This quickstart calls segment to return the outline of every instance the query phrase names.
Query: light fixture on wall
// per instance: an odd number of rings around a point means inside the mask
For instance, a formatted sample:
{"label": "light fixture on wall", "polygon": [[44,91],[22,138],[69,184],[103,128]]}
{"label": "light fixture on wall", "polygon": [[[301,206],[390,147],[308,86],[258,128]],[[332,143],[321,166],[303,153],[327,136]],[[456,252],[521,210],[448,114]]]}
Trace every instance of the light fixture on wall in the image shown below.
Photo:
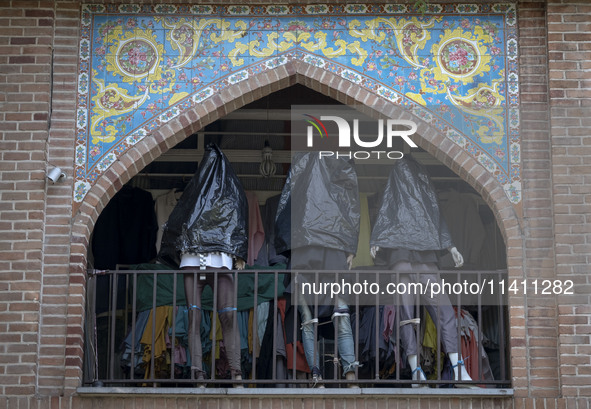
{"label": "light fixture on wall", "polygon": [[48,170],[47,175],[47,179],[53,184],[64,181],[66,178],[66,174],[58,167],[53,167],[53,166]]}
{"label": "light fixture on wall", "polygon": [[270,177],[275,175],[276,171],[276,166],[272,159],[272,148],[271,148],[268,140],[266,140],[262,152],[262,159],[259,170],[260,170],[260,174],[264,177]]}

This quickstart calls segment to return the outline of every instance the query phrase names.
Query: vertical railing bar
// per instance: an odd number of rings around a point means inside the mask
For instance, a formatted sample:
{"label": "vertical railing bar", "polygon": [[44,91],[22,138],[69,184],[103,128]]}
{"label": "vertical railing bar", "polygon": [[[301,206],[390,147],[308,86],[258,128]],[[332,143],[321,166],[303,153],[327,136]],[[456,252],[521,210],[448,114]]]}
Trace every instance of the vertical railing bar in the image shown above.
{"label": "vertical railing bar", "polygon": [[[321,364],[321,360],[319,348],[318,327],[318,321],[314,325],[313,338],[314,342],[313,351],[314,351],[313,358],[313,363],[315,364],[318,356],[318,359],[319,366],[324,367],[323,362]],[[319,306],[318,294],[315,291],[314,302],[314,314],[312,318],[318,318]],[[319,273],[317,269],[315,272],[315,283],[319,284]],[[324,379],[324,373],[323,376]]]}
{"label": "vertical railing bar", "polygon": [[[339,322],[341,318],[337,316],[333,321],[334,335],[333,333],[334,341],[334,347],[333,368],[333,379],[339,379],[338,361],[338,330]],[[338,294],[334,301],[333,309],[333,313],[336,312],[338,305]],[[334,282],[336,283],[340,282],[338,280],[339,272],[335,271],[334,274]]]}
{"label": "vertical railing bar", "polygon": [[[153,273],[153,283],[152,306],[152,329],[151,350],[151,354],[150,359],[151,357],[150,368],[150,379],[154,380],[156,379],[155,372],[155,350],[154,352],[155,344],[156,318],[156,306],[157,284],[157,273]],[[156,383],[154,383],[153,386],[156,387]]]}
{"label": "vertical railing bar", "polygon": [[[211,359],[212,363],[211,370],[211,380],[215,379],[215,363],[216,359],[215,357],[217,338],[217,318],[218,302],[217,298],[218,284],[218,271],[213,271],[214,277],[213,295],[212,314],[212,331],[213,335],[212,344]],[[198,334],[200,333],[198,330]]]}
{"label": "vertical railing bar", "polygon": [[[414,326],[415,332],[417,363],[417,368],[421,366],[421,350],[422,344],[420,340],[421,314],[423,311],[421,300],[421,296],[418,291],[415,295],[415,311],[414,316],[418,318],[419,324],[411,324]],[[411,267],[411,271],[416,279],[417,282],[421,283],[423,282],[421,276],[422,272],[412,270],[412,263],[409,263]],[[434,321],[437,329],[439,328],[437,332],[440,332],[437,316]],[[408,283],[411,279],[410,273],[408,277]],[[437,348],[435,352],[440,352]],[[411,374],[411,381],[412,379],[412,372]]]}
{"label": "vertical railing bar", "polygon": [[173,296],[172,315],[173,319],[172,320],[171,349],[171,358],[170,375],[170,379],[175,379],[175,366],[176,336],[176,319],[178,314],[176,302],[177,294],[177,271],[173,271]]}
{"label": "vertical railing bar", "polygon": [[293,316],[292,353],[292,379],[294,382],[297,378],[297,324],[299,296],[299,284],[297,281],[297,274],[295,275],[291,270],[289,273],[291,276],[291,280],[290,280],[293,285],[292,300]]}
{"label": "vertical railing bar", "polygon": [[[238,290],[239,270],[237,269],[233,272],[234,273],[230,272],[231,277],[233,277],[233,293],[232,308],[235,308],[235,310],[229,312],[231,316],[235,316],[231,323],[233,328],[232,332],[234,335],[233,339],[229,340],[229,343],[234,343],[234,354],[238,350],[239,362],[239,366],[241,367],[240,363],[241,361],[241,338],[240,334],[238,320],[239,322],[238,301]],[[242,384],[245,381],[241,381]],[[242,374],[239,375],[242,377]]]}
{"label": "vertical railing bar", "polygon": [[276,270],[274,273],[274,289],[275,287],[274,296],[274,303],[273,326],[272,355],[272,380],[276,380],[276,369],[277,357],[276,359],[277,343],[276,335],[277,329],[277,313],[276,315],[277,307],[277,291],[276,291],[278,284],[278,273]]}
{"label": "vertical railing bar", "polygon": [[[252,328],[253,338],[252,361],[252,368],[251,379],[254,380],[256,379],[256,369],[257,359],[256,355],[257,349],[256,347],[258,343],[263,341],[258,339],[258,319],[257,315],[258,303],[258,282],[259,272],[255,270],[254,275],[254,290],[253,313],[253,324]],[[275,287],[275,294],[277,291],[277,287]],[[276,307],[274,311],[277,311]]]}
{"label": "vertical railing bar", "polygon": [[111,332],[109,338],[109,378],[114,379],[115,352],[114,352],[116,321],[117,292],[118,290],[118,275],[116,271],[111,275],[111,302],[111,310],[109,314]]}
{"label": "vertical railing bar", "polygon": [[[359,323],[360,319],[359,294],[355,294],[355,311],[356,315],[355,326],[355,359],[358,360],[359,358]],[[355,368],[355,378],[359,380],[359,368],[357,365]],[[359,273],[358,270],[355,274],[355,283],[359,282]]]}
{"label": "vertical railing bar", "polygon": [[[461,338],[461,319],[462,311],[461,296],[461,292],[458,292],[457,297],[457,311],[456,315],[458,344],[458,360],[460,359],[464,360],[465,358],[462,353],[462,349],[461,347],[462,343]],[[461,368],[458,363],[458,380],[461,381],[462,379],[462,373]],[[457,282],[461,282],[460,274],[459,270],[456,274],[456,278]]]}
{"label": "vertical railing bar", "polygon": [[[395,317],[395,324],[396,342],[395,347],[396,369],[396,376],[395,380],[398,381],[400,380],[400,372],[401,366],[400,361],[401,357],[400,352],[400,308],[400,295],[397,290],[394,295]],[[396,277],[396,283],[400,283],[400,272],[396,271],[394,273],[394,277]],[[389,276],[392,277],[392,275]]]}
{"label": "vertical railing bar", "polygon": [[129,300],[129,274],[125,273],[125,294],[124,315],[124,324],[123,328],[126,329],[123,331],[126,331],[128,327],[128,318],[129,310],[128,312]]}
{"label": "vertical railing bar", "polygon": [[[481,353],[482,347],[483,349],[482,342],[482,297],[479,291],[478,298],[478,303],[477,307],[478,317],[477,322],[478,326],[477,343],[478,352],[477,356],[478,362],[478,371],[479,375],[478,379],[483,381],[482,361],[483,357]],[[478,279],[478,283],[482,284],[481,275],[479,271],[477,274]]]}
{"label": "vertical railing bar", "polygon": [[[198,341],[201,342],[200,328],[195,328],[196,324],[197,314],[202,314],[203,308],[203,302],[201,302],[199,306],[200,309],[195,308],[191,305],[188,305],[188,310],[191,316],[191,323],[190,327],[192,328],[193,338],[198,337]],[[192,298],[194,304],[197,298],[197,281],[200,277],[200,276],[195,269],[192,273],[193,275],[193,294]],[[201,366],[200,370],[203,371],[203,354],[202,352],[201,360],[200,364]],[[194,372],[195,371],[191,370],[191,379],[194,379]],[[191,360],[191,365],[195,367],[196,363]],[[191,351],[194,346],[195,345],[191,345]],[[203,269],[204,265],[199,268]],[[192,351],[190,355],[193,355]]]}
{"label": "vertical railing bar", "polygon": [[133,380],[135,373],[135,355],[136,333],[136,320],[137,298],[137,272],[134,272],[133,274],[132,305],[132,313],[131,344],[130,379]]}
{"label": "vertical railing bar", "polygon": [[[375,379],[378,380],[380,379],[379,373],[380,369],[379,362],[379,307],[379,297],[375,297],[375,326],[374,330],[375,338]],[[375,282],[379,282],[379,273],[377,270],[374,277]]]}
{"label": "vertical railing bar", "polygon": [[94,379],[95,381],[99,380],[99,375],[98,352],[98,337],[97,330],[96,307],[96,295],[97,279],[96,272],[93,270],[92,276],[88,279],[93,281],[92,290],[94,295],[92,301],[93,305],[88,308],[93,312],[92,323],[93,321],[94,344],[94,350],[93,350],[95,365],[95,372]]}
{"label": "vertical railing bar", "polygon": [[[437,309],[436,308],[437,316],[435,317],[431,317],[433,321],[433,318],[437,328],[436,335],[436,351],[437,373],[437,379],[441,381],[441,364],[440,360],[441,352],[441,331],[442,329],[440,324],[441,310],[440,308],[441,304],[441,294],[438,298]],[[439,284],[442,282],[441,278],[441,274],[439,271],[437,276]],[[448,353],[451,351],[447,351]],[[453,305],[452,310],[453,312]]]}

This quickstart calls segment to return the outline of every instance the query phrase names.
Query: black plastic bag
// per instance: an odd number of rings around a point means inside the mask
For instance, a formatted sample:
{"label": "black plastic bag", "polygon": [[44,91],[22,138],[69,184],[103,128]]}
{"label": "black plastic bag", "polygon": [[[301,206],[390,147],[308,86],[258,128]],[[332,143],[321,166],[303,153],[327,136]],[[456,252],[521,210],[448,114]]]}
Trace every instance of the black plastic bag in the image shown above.
{"label": "black plastic bag", "polygon": [[248,251],[248,204],[242,185],[225,156],[215,144],[209,144],[205,149],[202,161],[197,172],[187,186],[165,225],[163,234],[159,259],[171,266],[179,266],[182,253],[195,254],[199,253],[224,252],[246,260]]}
{"label": "black plastic bag", "polygon": [[283,190],[277,213],[275,242],[278,253],[306,246],[316,246],[346,251],[344,252],[356,255],[360,222],[360,207],[357,178],[353,164],[344,158],[319,157],[317,152],[295,154],[286,184]]}
{"label": "black plastic bag", "polygon": [[370,245],[392,249],[397,248],[413,250],[442,250],[453,246],[448,228],[440,212],[437,195],[433,185],[424,167],[413,159],[404,158],[396,162],[390,174],[378,207],[378,212],[371,234]]}

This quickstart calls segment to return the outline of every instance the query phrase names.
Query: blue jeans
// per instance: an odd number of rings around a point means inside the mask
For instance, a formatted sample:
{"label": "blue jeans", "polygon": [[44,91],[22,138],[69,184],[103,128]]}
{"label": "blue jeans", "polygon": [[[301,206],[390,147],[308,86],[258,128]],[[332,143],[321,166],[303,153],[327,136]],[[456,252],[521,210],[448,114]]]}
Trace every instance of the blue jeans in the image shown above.
{"label": "blue jeans", "polygon": [[[354,344],[348,306],[342,299],[338,298],[335,313],[345,313],[341,316],[333,316],[333,324],[337,325],[338,351],[343,369],[343,375],[353,371],[358,364],[355,359],[355,353]],[[303,296],[300,295],[298,301],[298,309],[300,313],[302,322],[302,340],[307,362],[313,373],[314,374],[320,374],[319,367],[319,353],[315,337],[315,322],[312,322],[312,313]]]}

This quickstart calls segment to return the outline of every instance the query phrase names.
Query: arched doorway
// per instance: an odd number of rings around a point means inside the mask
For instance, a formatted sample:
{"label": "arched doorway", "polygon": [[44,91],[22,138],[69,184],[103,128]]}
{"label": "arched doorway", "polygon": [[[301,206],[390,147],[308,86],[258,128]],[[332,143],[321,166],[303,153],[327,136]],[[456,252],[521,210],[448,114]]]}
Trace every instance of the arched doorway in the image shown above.
{"label": "arched doorway", "polygon": [[[97,208],[104,207],[109,199],[126,183],[134,176],[142,178],[154,177],[153,160],[159,157],[155,152],[167,152],[170,147],[180,141],[190,144],[197,126],[193,123],[185,124],[191,113],[187,113],[187,117],[182,117],[156,132],[154,140],[143,141],[131,151],[122,156],[101,178],[83,203],[76,217],[77,222],[86,219],[89,223],[84,227],[89,228],[98,214]],[[496,181],[485,172],[482,167],[451,143],[447,144],[445,139],[434,130],[425,124],[420,124],[419,129],[420,135],[417,143],[443,162],[434,164],[439,167],[445,164],[465,179],[475,190],[474,193],[478,192],[493,211],[497,221],[502,213],[510,215],[500,219],[500,226],[507,241],[508,226],[514,226],[517,219],[514,210]],[[288,86],[300,83],[320,91],[326,89],[326,94],[343,103],[358,102],[368,104],[370,99],[376,98],[371,109],[373,116],[377,113],[394,117],[405,117],[405,113],[392,104],[382,101],[368,93],[364,93],[359,90],[352,90],[348,83],[337,77],[323,74],[320,81],[305,77],[300,71],[306,71],[306,65],[294,64],[285,68],[285,77],[281,78],[274,77],[275,82],[262,87],[268,96],[272,91],[281,89],[285,92],[290,92]],[[215,126],[215,119],[231,116],[233,111],[257,93],[262,91],[258,88],[222,104],[223,96],[206,105],[210,110],[204,116],[204,122],[198,122],[207,134],[209,126]],[[141,166],[149,166],[143,177]],[[98,193],[100,197],[93,206],[94,198]],[[84,208],[93,210],[85,215]],[[337,84],[336,89],[325,84]],[[226,97],[232,98],[232,89]],[[178,154],[174,148],[170,155]],[[271,133],[271,128],[267,127],[266,131]],[[209,129],[214,135],[217,131]],[[290,70],[295,72],[288,76]],[[241,89],[236,87],[235,93]],[[455,176],[453,184],[458,180]]]}

